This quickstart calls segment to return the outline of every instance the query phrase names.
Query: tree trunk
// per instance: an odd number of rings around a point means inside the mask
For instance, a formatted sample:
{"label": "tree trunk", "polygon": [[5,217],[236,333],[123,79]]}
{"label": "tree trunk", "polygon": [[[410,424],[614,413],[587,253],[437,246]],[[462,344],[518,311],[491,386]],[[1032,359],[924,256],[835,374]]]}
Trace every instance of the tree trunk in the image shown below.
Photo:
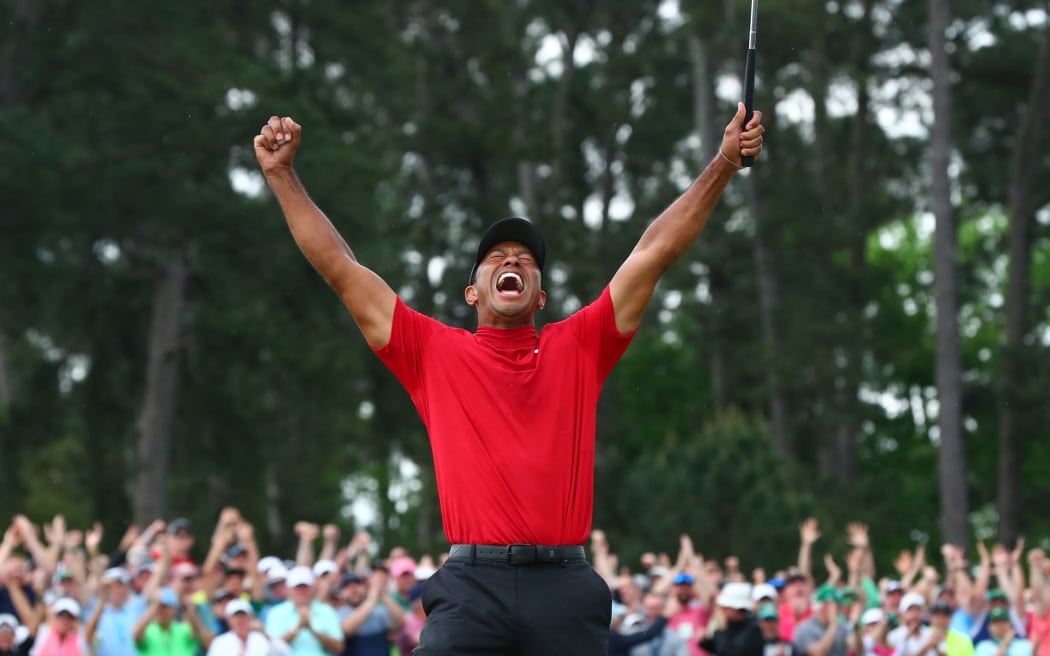
{"label": "tree trunk", "polygon": [[[713,81],[706,43],[697,35],[691,35],[688,39],[693,87],[694,129],[699,139],[698,166],[702,168],[718,153],[720,129],[714,119],[715,101]],[[727,402],[726,370],[722,313],[714,312],[711,317],[709,358],[713,406],[718,409],[723,409]],[[709,266],[709,290],[716,305],[723,296],[723,286],[719,284],[720,277],[717,273],[717,262]]]}
{"label": "tree trunk", "polygon": [[787,404],[782,380],[779,335],[776,319],[780,296],[774,251],[769,242],[769,237],[762,220],[762,197],[758,176],[753,171],[749,178],[748,192],[751,215],[755,225],[754,252],[759,287],[760,321],[767,371],[767,395],[772,433],[777,450],[785,457],[795,459],[795,446],[787,425]]}
{"label": "tree trunk", "polygon": [[[815,206],[834,212],[834,199],[830,198],[827,182],[828,161],[831,151],[825,135],[829,132],[827,104],[828,82],[828,65],[823,41],[817,38],[806,59],[810,73],[809,91],[814,103],[813,154],[810,163],[811,192]],[[828,385],[819,389],[818,405],[832,408],[829,423],[819,431],[818,458],[819,469],[822,479],[841,481],[841,465],[838,451],[844,428],[840,421],[843,404],[841,372],[835,372]],[[833,253],[829,253],[829,257],[823,265],[834,271]],[[835,351],[840,344],[832,342],[829,351]],[[833,363],[836,358],[829,352],[827,359]],[[839,214],[838,223],[844,219]]]}
{"label": "tree trunk", "polygon": [[0,416],[2,416],[5,410],[11,405],[13,398],[13,387],[7,359],[7,353],[5,340],[2,334],[0,334]]}
{"label": "tree trunk", "polygon": [[867,194],[870,183],[869,172],[866,164],[869,156],[867,148],[871,125],[868,87],[871,58],[876,47],[871,19],[873,0],[864,0],[862,23],[864,28],[857,58],[857,110],[852,127],[852,143],[848,163],[848,176],[847,223],[843,234],[847,235],[850,256],[847,306],[849,333],[843,346],[847,361],[842,373],[843,381],[837,405],[835,436],[836,481],[847,483],[858,479],[860,468],[858,449],[860,414],[859,393],[864,374],[863,359],[865,350],[864,311],[868,298],[864,284],[867,268],[866,247],[870,224],[865,211]]}
{"label": "tree trunk", "polygon": [[949,19],[948,0],[929,0],[929,40],[934,116],[931,127],[931,206],[936,221],[934,243],[934,262],[936,317],[936,382],[939,403],[938,422],[940,443],[938,465],[943,541],[958,545],[967,545],[969,541],[964,437],[961,428],[961,355],[958,319],[957,229],[950,195],[951,117],[950,73],[945,34]]}
{"label": "tree trunk", "polygon": [[168,263],[155,289],[149,338],[144,400],[137,426],[137,448],[136,477],[132,496],[134,521],[142,525],[167,515],[167,489],[179,367],[179,337],[187,274],[186,266],[180,254]]}
{"label": "tree trunk", "polygon": [[271,461],[266,464],[265,469],[264,491],[266,502],[266,512],[265,516],[267,535],[269,536],[271,545],[281,544],[286,529],[280,506],[281,490],[276,472],[277,463]]}
{"label": "tree trunk", "polygon": [[999,406],[998,531],[997,542],[1011,546],[1020,533],[1020,453],[1025,450],[1017,442],[1029,432],[1021,429],[1030,408],[1030,401],[1024,393],[1026,375],[1024,338],[1028,331],[1028,312],[1031,269],[1031,237],[1034,206],[1032,195],[1032,171],[1036,170],[1050,96],[1050,28],[1048,28],[1037,57],[1028,101],[1016,134],[1011,161],[1009,195],[1010,220],[1008,241],[1010,262],[1006,294],[1006,330]]}

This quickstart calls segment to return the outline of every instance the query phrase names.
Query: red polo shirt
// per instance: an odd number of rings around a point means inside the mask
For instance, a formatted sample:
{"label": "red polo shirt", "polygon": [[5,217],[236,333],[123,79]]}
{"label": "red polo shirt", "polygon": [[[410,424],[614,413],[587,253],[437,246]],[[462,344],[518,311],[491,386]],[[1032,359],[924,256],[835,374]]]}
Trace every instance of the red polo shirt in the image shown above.
{"label": "red polo shirt", "polygon": [[583,544],[589,536],[592,517],[596,410],[601,386],[633,337],[617,331],[611,298],[607,287],[598,300],[563,321],[545,326],[539,335],[533,327],[506,330],[482,327],[475,333],[447,326],[396,301],[390,343],[376,352],[408,391],[429,433],[446,536],[451,543],[503,544],[522,543],[551,545]]}

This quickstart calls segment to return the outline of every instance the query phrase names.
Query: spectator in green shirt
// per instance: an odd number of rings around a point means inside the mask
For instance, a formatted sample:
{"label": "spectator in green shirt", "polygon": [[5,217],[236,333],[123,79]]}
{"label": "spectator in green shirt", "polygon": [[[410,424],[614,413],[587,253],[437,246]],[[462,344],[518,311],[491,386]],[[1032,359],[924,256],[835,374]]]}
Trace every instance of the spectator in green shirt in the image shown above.
{"label": "spectator in green shirt", "polygon": [[[175,591],[171,588],[162,588],[133,628],[133,637],[139,656],[196,656],[200,648],[207,649],[214,635],[203,624],[193,603],[181,603]],[[185,621],[177,619],[180,609],[184,612]]]}

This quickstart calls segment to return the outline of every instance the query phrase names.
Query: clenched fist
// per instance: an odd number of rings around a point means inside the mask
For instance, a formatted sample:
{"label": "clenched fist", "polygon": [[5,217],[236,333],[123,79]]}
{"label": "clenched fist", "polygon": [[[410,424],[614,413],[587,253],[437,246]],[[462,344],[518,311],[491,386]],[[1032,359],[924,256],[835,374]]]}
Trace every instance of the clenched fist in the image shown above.
{"label": "clenched fist", "polygon": [[290,168],[295,154],[300,144],[302,127],[289,117],[281,118],[275,115],[270,117],[267,123],[261,128],[259,133],[254,139],[254,146],[257,159],[264,174],[269,174],[280,169]]}

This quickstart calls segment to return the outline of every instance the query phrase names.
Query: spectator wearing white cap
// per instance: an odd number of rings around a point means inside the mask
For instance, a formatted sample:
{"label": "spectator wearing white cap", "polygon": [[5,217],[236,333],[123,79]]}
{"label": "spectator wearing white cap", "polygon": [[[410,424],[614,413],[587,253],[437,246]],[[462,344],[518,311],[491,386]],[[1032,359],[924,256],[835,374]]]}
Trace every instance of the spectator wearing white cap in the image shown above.
{"label": "spectator wearing white cap", "polygon": [[315,595],[318,599],[329,600],[329,594],[338,586],[339,578],[339,566],[334,560],[325,558],[319,560],[313,565],[312,569],[315,579]]}
{"label": "spectator wearing white cap", "polygon": [[779,596],[775,587],[769,583],[764,582],[756,584],[752,587],[751,596],[756,612],[762,606],[766,604],[777,604]]}
{"label": "spectator wearing white cap", "polygon": [[82,609],[78,602],[71,598],[63,597],[53,602],[48,609],[48,621],[35,629],[30,626],[30,636],[35,637],[35,642],[29,653],[33,656],[91,656],[88,643],[80,626],[80,621]]}
{"label": "spectator wearing white cap", "polygon": [[[3,612],[3,616],[13,619],[18,632],[16,639],[20,644],[28,640],[27,649],[32,646],[40,620],[31,600],[22,584],[23,578],[21,572],[13,568],[4,567],[3,572],[3,581],[6,585],[5,590],[9,595],[8,599],[13,613]],[[24,618],[24,626],[19,626],[20,618]]]}
{"label": "spectator wearing white cap", "polygon": [[857,627],[861,650],[860,656],[890,656],[893,650],[885,645],[885,636],[890,629],[885,611],[880,607],[874,607],[866,609],[861,617]]}
{"label": "spectator wearing white cap", "polygon": [[259,620],[265,625],[270,610],[286,601],[289,597],[286,579],[289,571],[283,563],[278,560],[265,569],[265,580],[261,597],[252,597],[256,602],[255,608]]}
{"label": "spectator wearing white cap", "polygon": [[130,575],[123,569],[115,567],[104,571],[99,582],[98,595],[94,605],[103,607],[100,614],[92,613],[85,627],[85,635],[95,651],[96,656],[138,656],[132,635],[133,628],[136,622],[146,610],[146,604],[142,597],[132,592]]}
{"label": "spectator wearing white cap", "polygon": [[26,629],[20,626],[17,616],[4,612],[0,617],[0,656],[28,656],[34,641],[26,635],[18,635],[27,633]]}
{"label": "spectator wearing white cap", "polygon": [[225,612],[229,630],[215,637],[207,651],[207,656],[268,656],[272,648],[269,637],[260,630],[250,603],[242,599],[233,599],[226,604]]}
{"label": "spectator wearing white cap", "polygon": [[706,652],[720,656],[763,656],[765,651],[765,641],[761,630],[753,613],[752,588],[751,584],[740,582],[727,582],[716,599],[717,611],[708,628],[707,637],[700,641],[700,645]]}
{"label": "spectator wearing white cap", "polygon": [[933,631],[924,622],[926,611],[926,600],[922,595],[916,592],[908,592],[902,596],[898,605],[900,620],[900,624],[886,634],[886,645],[892,649],[895,656],[939,656],[936,648],[930,641]]}
{"label": "spectator wearing white cap", "polygon": [[343,650],[344,640],[338,616],[332,607],[314,598],[314,576],[310,567],[300,565],[292,568],[287,575],[288,599],[268,610],[265,622],[266,633],[273,639],[278,639],[289,645],[292,656],[322,656],[338,654]]}
{"label": "spectator wearing white cap", "polygon": [[896,580],[891,580],[885,583],[882,598],[882,608],[886,616],[887,621],[892,629],[898,626],[900,621],[900,604],[905,593],[904,587],[900,581]]}

